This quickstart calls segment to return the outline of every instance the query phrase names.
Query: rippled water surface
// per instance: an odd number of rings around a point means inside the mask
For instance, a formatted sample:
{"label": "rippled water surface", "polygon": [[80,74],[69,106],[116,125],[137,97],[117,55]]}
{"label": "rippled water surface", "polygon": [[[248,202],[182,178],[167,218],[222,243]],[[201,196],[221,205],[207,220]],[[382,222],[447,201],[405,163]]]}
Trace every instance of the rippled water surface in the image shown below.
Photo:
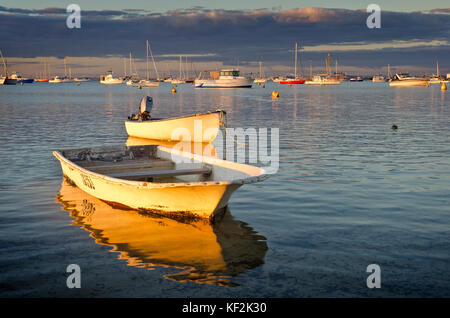
{"label": "rippled water surface", "polygon": [[[105,86],[92,82],[79,85],[38,83],[20,86],[0,86],[0,297],[7,297],[363,297],[450,297],[450,92],[441,92],[438,86],[427,88],[391,88],[385,83],[353,83],[332,87],[283,87],[269,82],[264,88],[233,90],[195,89],[189,85],[179,85],[177,94],[170,94],[171,85],[163,84],[157,88],[139,90],[125,86]],[[216,225],[183,223],[160,217],[115,209],[64,182],[59,164],[52,154],[55,149],[127,143],[123,120],[136,110],[140,97],[147,94],[154,97],[153,114],[158,117],[175,116],[218,109],[227,110],[228,127],[278,127],[280,140],[280,165],[278,173],[263,182],[243,186],[232,195],[224,221]],[[67,289],[66,266],[77,263],[81,269],[81,289]],[[368,289],[366,268],[369,264],[378,264],[381,269],[381,289]],[[280,99],[271,100],[271,90],[279,89]],[[395,131],[390,128],[394,123],[400,128]]]}

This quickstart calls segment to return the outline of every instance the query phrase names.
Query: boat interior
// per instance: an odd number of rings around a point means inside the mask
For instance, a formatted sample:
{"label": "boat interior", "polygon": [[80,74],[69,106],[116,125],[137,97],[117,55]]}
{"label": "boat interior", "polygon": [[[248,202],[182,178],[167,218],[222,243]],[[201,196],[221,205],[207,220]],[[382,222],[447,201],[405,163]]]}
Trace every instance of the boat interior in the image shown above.
{"label": "boat interior", "polygon": [[143,146],[115,147],[103,147],[66,150],[62,151],[62,155],[66,158],[84,169],[100,174],[112,177],[126,180],[167,183],[182,182],[213,181],[212,166],[206,163],[197,161],[183,162],[174,162],[170,156],[162,156],[165,152],[158,151],[158,145],[141,145]]}

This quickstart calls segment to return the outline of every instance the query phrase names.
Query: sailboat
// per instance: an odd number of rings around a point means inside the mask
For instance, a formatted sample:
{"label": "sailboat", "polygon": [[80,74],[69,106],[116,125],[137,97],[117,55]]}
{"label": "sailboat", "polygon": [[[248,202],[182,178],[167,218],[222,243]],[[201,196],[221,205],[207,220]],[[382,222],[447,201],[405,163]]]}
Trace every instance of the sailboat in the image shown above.
{"label": "sailboat", "polygon": [[295,47],[295,56],[294,61],[295,59],[294,66],[294,78],[287,78],[278,82],[281,84],[304,84],[305,82],[305,80],[297,76],[297,57],[298,45],[296,42]]}
{"label": "sailboat", "polygon": [[180,54],[180,61],[179,74],[179,78],[177,79],[172,79],[171,82],[173,84],[183,84],[187,82],[183,79],[182,72],[182,57]]}
{"label": "sailboat", "polygon": [[439,71],[439,66],[437,61],[436,66],[436,75],[431,77],[429,83],[432,84],[436,84],[447,83],[450,81],[446,80],[443,76],[440,76]]}
{"label": "sailboat", "polygon": [[327,65],[327,73],[325,74],[317,74],[313,76],[312,75],[312,64],[310,72],[312,77],[312,79],[305,82],[306,85],[337,85],[341,83],[341,81],[336,78],[331,77],[330,74],[331,73],[330,68],[330,54],[328,54]]}
{"label": "sailboat", "polygon": [[260,60],[259,65],[259,77],[258,77],[254,79],[254,83],[266,83],[267,81],[267,79],[263,76],[262,71],[262,63]]}
{"label": "sailboat", "polygon": [[16,79],[9,77],[8,78],[7,62],[4,58],[2,53],[0,50],[0,56],[2,59],[4,67],[4,72],[5,72],[4,76],[0,77],[0,84],[3,85],[16,85],[17,83],[17,79]]}
{"label": "sailboat", "polygon": [[63,79],[62,78],[62,83],[70,83],[74,82],[71,77],[71,69],[69,65],[69,76],[67,76],[67,62],[65,57],[64,59],[65,71],[65,75]]}
{"label": "sailboat", "polygon": [[43,73],[38,77],[40,78],[35,78],[35,81],[38,82],[49,82],[49,80],[47,74],[47,67],[46,62],[44,59],[43,66]]}
{"label": "sailboat", "polygon": [[149,60],[148,62],[149,54],[149,50],[153,61],[154,66],[157,77],[158,78],[159,77],[157,71],[155,62],[152,54],[151,51],[148,40],[146,42],[146,67],[147,77],[145,80],[141,80],[139,83],[144,86],[151,87],[158,87],[160,83],[160,82],[152,80],[150,80],[149,75]]}

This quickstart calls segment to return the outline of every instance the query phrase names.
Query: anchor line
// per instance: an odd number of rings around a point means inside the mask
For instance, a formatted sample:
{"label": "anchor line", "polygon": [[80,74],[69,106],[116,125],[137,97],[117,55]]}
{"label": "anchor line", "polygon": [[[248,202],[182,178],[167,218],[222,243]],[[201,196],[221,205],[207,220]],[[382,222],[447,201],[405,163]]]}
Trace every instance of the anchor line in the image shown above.
{"label": "anchor line", "polygon": [[[220,126],[222,126],[224,128],[225,134],[225,138],[227,135],[227,119],[226,114],[225,112],[221,110],[216,110],[219,111],[220,111],[220,116],[219,120]],[[249,144],[245,143],[241,143],[234,138],[234,136],[230,136],[233,141],[238,145],[246,147]]]}

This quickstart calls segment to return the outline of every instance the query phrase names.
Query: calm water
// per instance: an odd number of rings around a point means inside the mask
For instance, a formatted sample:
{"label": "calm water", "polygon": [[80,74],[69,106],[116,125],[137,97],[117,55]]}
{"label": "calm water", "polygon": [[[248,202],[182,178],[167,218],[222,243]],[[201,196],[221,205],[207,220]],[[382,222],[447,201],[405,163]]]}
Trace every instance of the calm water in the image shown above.
{"label": "calm water", "polygon": [[[102,86],[98,83],[68,84],[57,85],[38,83],[21,86],[0,86],[0,297],[7,297],[295,297],[450,297],[450,92],[441,92],[438,86],[427,88],[390,88],[385,84],[363,82],[331,87],[280,87],[276,84],[266,84],[266,88],[234,90],[196,90],[188,85],[179,85],[177,94],[171,95],[169,85],[140,90],[124,86]],[[153,95],[155,102],[152,115],[169,116],[221,109],[227,110],[229,127],[280,127],[280,170],[265,182],[244,186],[234,193],[229,203],[229,213],[223,223],[213,227],[202,224],[184,224],[131,211],[116,210],[63,182],[59,164],[50,152],[56,149],[111,144],[123,144],[128,140],[122,120],[136,110],[140,96]],[[66,268],[70,263],[81,266],[81,289],[68,289]],[[370,263],[381,266],[381,289],[368,289],[366,268]],[[280,99],[272,100],[270,96],[275,87],[280,90]],[[396,131],[390,129],[394,123],[400,128]]]}

